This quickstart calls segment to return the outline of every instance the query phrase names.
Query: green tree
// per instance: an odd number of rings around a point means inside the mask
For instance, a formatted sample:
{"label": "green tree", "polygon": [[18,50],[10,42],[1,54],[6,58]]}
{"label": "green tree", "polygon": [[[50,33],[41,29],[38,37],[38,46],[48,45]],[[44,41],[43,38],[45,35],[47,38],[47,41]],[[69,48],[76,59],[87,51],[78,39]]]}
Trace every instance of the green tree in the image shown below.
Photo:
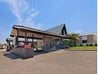
{"label": "green tree", "polygon": [[76,44],[79,39],[79,34],[75,33],[71,33],[73,34],[69,34],[68,33],[67,38],[72,40],[74,43],[75,46]]}

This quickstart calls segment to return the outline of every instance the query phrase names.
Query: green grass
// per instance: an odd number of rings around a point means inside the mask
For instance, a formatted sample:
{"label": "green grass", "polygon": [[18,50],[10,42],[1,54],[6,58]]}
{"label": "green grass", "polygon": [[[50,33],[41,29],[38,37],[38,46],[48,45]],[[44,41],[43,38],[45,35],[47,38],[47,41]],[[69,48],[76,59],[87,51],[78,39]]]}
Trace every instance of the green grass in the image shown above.
{"label": "green grass", "polygon": [[71,47],[70,50],[76,50],[79,51],[77,50],[89,51],[96,51],[97,50],[97,46],[78,46],[74,47]]}

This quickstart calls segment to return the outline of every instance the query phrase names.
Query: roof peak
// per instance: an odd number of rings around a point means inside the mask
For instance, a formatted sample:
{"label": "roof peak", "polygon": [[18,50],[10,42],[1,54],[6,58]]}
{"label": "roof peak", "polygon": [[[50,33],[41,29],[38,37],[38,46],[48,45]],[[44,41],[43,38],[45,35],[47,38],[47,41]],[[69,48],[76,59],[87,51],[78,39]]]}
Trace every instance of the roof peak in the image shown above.
{"label": "roof peak", "polygon": [[62,29],[63,31],[64,29],[66,34],[67,32],[65,24],[60,24],[60,25],[53,27],[45,31],[48,32],[49,32],[60,35],[62,33]]}
{"label": "roof peak", "polygon": [[57,25],[46,30],[46,31],[51,29],[54,28],[61,26],[65,26],[65,24],[59,24],[61,25]]}

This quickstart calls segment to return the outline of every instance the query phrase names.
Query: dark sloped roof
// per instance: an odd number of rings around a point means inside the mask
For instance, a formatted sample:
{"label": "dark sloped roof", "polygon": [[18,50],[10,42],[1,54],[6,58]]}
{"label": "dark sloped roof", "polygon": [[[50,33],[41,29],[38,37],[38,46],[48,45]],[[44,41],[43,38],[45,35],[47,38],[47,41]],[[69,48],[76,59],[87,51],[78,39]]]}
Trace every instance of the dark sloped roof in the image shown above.
{"label": "dark sloped roof", "polygon": [[44,32],[44,31],[37,29],[24,26],[20,25],[14,25],[13,28],[23,29],[33,31],[40,32]]}
{"label": "dark sloped roof", "polygon": [[55,32],[55,34],[51,32],[44,31],[37,29],[32,28],[19,25],[14,25],[13,28],[20,29],[28,30],[31,31],[41,33],[50,35],[62,37],[67,37],[65,36],[56,34]]}
{"label": "dark sloped roof", "polygon": [[58,35],[61,35],[61,32],[64,27],[65,27],[65,33],[67,33],[65,24],[60,24],[62,25],[59,25],[50,29],[46,30],[46,32],[50,32]]}

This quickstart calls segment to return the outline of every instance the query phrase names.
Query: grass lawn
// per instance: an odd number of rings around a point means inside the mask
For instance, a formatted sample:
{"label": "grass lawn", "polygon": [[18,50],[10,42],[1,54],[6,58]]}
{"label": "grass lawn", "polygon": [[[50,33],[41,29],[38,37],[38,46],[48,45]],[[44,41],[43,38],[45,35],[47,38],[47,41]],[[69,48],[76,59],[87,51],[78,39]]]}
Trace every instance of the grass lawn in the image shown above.
{"label": "grass lawn", "polygon": [[71,47],[70,50],[81,50],[88,51],[86,50],[90,51],[88,50],[93,51],[97,50],[97,46],[78,46],[74,47]]}

